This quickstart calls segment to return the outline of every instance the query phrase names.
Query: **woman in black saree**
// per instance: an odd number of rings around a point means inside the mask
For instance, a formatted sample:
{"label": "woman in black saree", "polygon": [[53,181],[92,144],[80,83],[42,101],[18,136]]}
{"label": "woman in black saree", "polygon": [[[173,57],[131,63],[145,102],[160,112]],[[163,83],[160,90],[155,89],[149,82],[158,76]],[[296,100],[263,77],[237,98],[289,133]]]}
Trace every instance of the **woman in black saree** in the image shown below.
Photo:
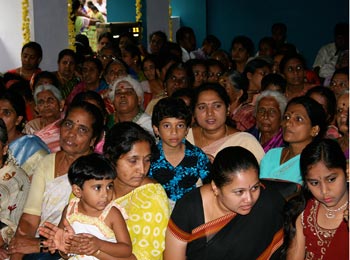
{"label": "woman in black saree", "polygon": [[170,218],[166,235],[164,260],[201,259],[207,260],[216,259],[280,259],[279,250],[283,242],[283,233],[282,228],[283,220],[282,215],[284,200],[280,194],[261,184],[259,178],[259,165],[253,154],[244,148],[237,146],[226,148],[219,152],[214,161],[212,169],[213,179],[211,183],[194,190],[184,196],[181,200],[177,202]]}

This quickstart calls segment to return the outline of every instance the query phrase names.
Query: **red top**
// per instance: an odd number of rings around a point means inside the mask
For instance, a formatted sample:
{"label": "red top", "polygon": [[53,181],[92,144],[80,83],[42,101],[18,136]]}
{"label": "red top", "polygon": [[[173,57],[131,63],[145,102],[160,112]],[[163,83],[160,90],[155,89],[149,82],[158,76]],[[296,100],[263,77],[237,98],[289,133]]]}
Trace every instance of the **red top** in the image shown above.
{"label": "red top", "polygon": [[301,222],[302,220],[303,231],[305,238],[305,244],[306,254],[305,259],[320,259],[324,260],[328,259],[347,260],[349,259],[349,234],[346,222],[342,221],[338,228],[334,229],[325,229],[321,227],[317,224],[317,217],[320,204],[317,200],[312,199],[308,201],[307,205],[302,215]]}

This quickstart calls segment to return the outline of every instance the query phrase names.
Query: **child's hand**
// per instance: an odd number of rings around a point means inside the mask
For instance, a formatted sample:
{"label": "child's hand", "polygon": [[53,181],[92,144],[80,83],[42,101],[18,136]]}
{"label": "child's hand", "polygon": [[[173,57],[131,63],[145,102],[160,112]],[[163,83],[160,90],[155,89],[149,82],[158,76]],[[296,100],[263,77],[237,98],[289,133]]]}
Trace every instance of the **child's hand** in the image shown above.
{"label": "child's hand", "polygon": [[69,239],[69,248],[68,252],[71,253],[81,255],[93,255],[99,250],[98,243],[99,239],[94,236],[90,234],[85,233],[81,233],[75,235]]}

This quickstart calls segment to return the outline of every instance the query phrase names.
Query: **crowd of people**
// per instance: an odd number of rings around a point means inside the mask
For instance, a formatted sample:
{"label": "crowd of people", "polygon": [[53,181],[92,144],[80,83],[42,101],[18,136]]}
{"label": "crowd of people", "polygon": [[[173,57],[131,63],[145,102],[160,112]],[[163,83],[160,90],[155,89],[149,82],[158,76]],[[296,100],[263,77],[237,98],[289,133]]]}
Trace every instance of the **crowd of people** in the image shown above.
{"label": "crowd of people", "polygon": [[[93,49],[86,34],[77,33],[76,50],[64,49],[58,53],[57,71],[51,72],[39,68],[43,53],[40,43],[26,42],[21,51],[21,67],[7,69],[0,81],[0,259],[108,259],[151,260],[166,259],[349,259],[348,193],[349,125],[349,25],[343,23],[335,25],[334,36],[335,42],[320,49],[313,66],[309,69],[297,46],[286,42],[287,27],[278,22],[272,26],[271,36],[262,38],[256,51],[252,40],[244,35],[234,37],[229,51],[222,50],[219,38],[209,34],[198,49],[193,28],[181,27],[176,31],[176,42],[170,42],[163,31],[150,33],[148,51],[126,32],[116,39],[108,32],[100,34]],[[84,21],[80,3],[73,11],[72,19]]]}

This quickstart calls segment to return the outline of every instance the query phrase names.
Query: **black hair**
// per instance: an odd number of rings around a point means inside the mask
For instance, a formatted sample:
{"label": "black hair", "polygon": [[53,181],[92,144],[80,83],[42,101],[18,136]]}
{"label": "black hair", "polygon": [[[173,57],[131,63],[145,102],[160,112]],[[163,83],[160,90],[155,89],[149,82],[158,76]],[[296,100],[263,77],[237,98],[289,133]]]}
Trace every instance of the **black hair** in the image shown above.
{"label": "black hair", "polygon": [[245,171],[252,168],[257,171],[257,178],[259,175],[259,165],[254,155],[248,150],[240,146],[231,146],[223,149],[217,154],[213,162],[211,173],[212,179],[217,187],[221,188],[232,181],[232,177],[236,174],[241,171]]}
{"label": "black hair", "polygon": [[8,89],[0,93],[0,100],[5,100],[9,102],[14,109],[16,113],[17,117],[22,116],[23,118],[20,123],[16,126],[16,130],[20,132],[22,131],[27,118],[26,117],[26,108],[25,101],[22,95],[12,89]]}
{"label": "black hair", "polygon": [[90,62],[94,63],[97,68],[97,69],[100,74],[103,70],[103,67],[102,62],[97,58],[93,57],[89,57],[85,59],[83,63]]}
{"label": "black hair", "polygon": [[338,142],[331,139],[326,138],[317,140],[310,143],[304,148],[300,156],[300,165],[301,175],[305,184],[305,179],[308,172],[311,166],[319,162],[323,162],[328,169],[339,168],[343,170],[344,174],[346,174],[347,165],[346,158]]}
{"label": "black hair", "polygon": [[58,79],[54,73],[47,71],[41,71],[41,72],[35,75],[33,83],[33,88],[35,89],[40,79],[45,78],[47,78],[51,80],[52,82],[51,84],[56,87],[59,88],[60,86]]}
{"label": "black hair", "polygon": [[58,59],[57,62],[59,63],[62,59],[64,56],[68,56],[72,57],[75,63],[77,63],[77,56],[75,52],[73,50],[69,49],[64,49],[60,51],[58,55]]}
{"label": "black hair", "polygon": [[179,28],[176,32],[176,43],[180,44],[180,40],[181,42],[184,38],[186,34],[193,34],[194,36],[194,32],[192,28],[185,26],[183,26]]}
{"label": "black hair", "polygon": [[227,77],[228,81],[232,84],[234,88],[238,90],[242,90],[243,92],[242,96],[239,98],[239,102],[242,103],[246,101],[248,97],[248,81],[246,77],[245,77],[237,71],[233,70],[234,71],[227,72]]}
{"label": "black hair", "polygon": [[281,60],[279,65],[280,73],[284,74],[284,70],[287,63],[289,61],[292,59],[296,59],[300,61],[301,62],[304,69],[306,69],[306,62],[304,58],[301,54],[297,53],[287,53]]}
{"label": "black hair", "polygon": [[171,65],[166,72],[164,81],[165,83],[168,79],[169,80],[173,73],[176,69],[183,70],[185,71],[187,84],[188,86],[192,86],[192,83],[194,83],[190,81],[191,79],[193,80],[193,76],[191,76],[190,72],[187,70],[185,64],[182,62],[178,62]]}
{"label": "black hair", "polygon": [[343,67],[345,68],[341,68],[336,70],[335,71],[332,76],[331,80],[333,80],[334,76],[338,74],[342,74],[347,75],[347,76],[349,80],[349,67]]}
{"label": "black hair", "polygon": [[114,164],[118,161],[121,156],[129,152],[132,148],[134,144],[140,142],[144,141],[150,144],[151,152],[152,156],[158,153],[154,137],[146,130],[139,125],[133,122],[121,122],[115,124],[107,133],[105,137],[105,141],[104,145],[103,150],[104,155]]}
{"label": "black hair", "polygon": [[330,124],[333,120],[335,116],[336,112],[336,106],[337,106],[336,102],[336,98],[334,92],[330,89],[326,87],[320,86],[316,86],[310,89],[309,89],[305,95],[311,97],[312,94],[318,94],[320,95],[327,101],[326,106],[326,111],[329,117],[325,119],[327,119],[327,124]]}
{"label": "black hair", "polygon": [[[7,144],[8,140],[7,128],[6,127],[5,123],[1,117],[0,119],[0,142],[1,142],[3,146]],[[4,154],[6,155],[3,155],[2,163],[6,162],[6,161],[8,157],[8,153]]]}
{"label": "black hair", "polygon": [[211,44],[214,50],[214,51],[220,48],[221,46],[221,42],[216,36],[212,35],[207,35],[203,41],[202,45],[204,45],[204,43],[208,43]]}
{"label": "black hair", "polygon": [[274,23],[271,27],[271,32],[272,32],[278,28],[281,29],[282,33],[285,34],[287,33],[287,26],[283,23],[277,22],[279,23]]}
{"label": "black hair", "polygon": [[8,140],[8,138],[7,129],[5,123],[1,117],[0,120],[0,141],[3,145],[7,144]]}
{"label": "black hair", "polygon": [[199,96],[202,92],[211,90],[212,91],[216,92],[218,95],[223,101],[226,107],[228,108],[230,104],[230,99],[226,91],[226,89],[219,84],[217,83],[205,83],[199,87],[194,89],[194,93],[192,102],[191,103],[191,108],[193,113],[194,113],[196,105],[198,101]]}
{"label": "black hair", "polygon": [[113,34],[110,32],[103,32],[105,33],[101,33],[98,38],[98,42],[99,42],[103,39],[101,38],[108,38],[109,42],[112,44],[114,41]]}
{"label": "black hair", "polygon": [[71,103],[79,103],[84,101],[88,102],[88,100],[95,100],[98,105],[98,107],[102,113],[102,114],[105,118],[107,115],[107,113],[104,101],[100,94],[97,93],[97,92],[89,90],[90,91],[81,92],[74,96],[74,97]]}
{"label": "black hair", "polygon": [[274,39],[275,38],[269,37],[264,37],[260,39],[259,44],[259,48],[261,44],[265,43],[270,46],[273,50],[276,50],[276,43]]}
{"label": "black hair", "polygon": [[188,97],[190,101],[192,101],[194,93],[192,92],[194,92],[192,88],[188,87],[184,88],[182,88],[175,90],[171,96],[171,97],[176,98]]}
{"label": "black hair", "polygon": [[36,53],[38,57],[39,58],[41,59],[43,55],[43,53],[42,48],[40,44],[36,42],[29,42],[25,44],[24,44],[22,48],[21,53],[23,53],[23,51],[27,48],[33,49]]}
{"label": "black hair", "polygon": [[[144,65],[146,61],[150,61],[155,64],[155,69],[160,69],[159,63],[158,56],[154,54],[148,54],[148,55],[144,57],[141,63],[141,67],[143,71],[144,67]],[[157,78],[157,75],[156,76]]]}
{"label": "black hair", "polygon": [[225,73],[226,69],[224,65],[221,61],[214,59],[210,58],[206,60],[206,62],[208,70],[209,72],[209,67],[216,66],[218,66],[223,73],[224,71]]}
{"label": "black hair", "polygon": [[178,98],[170,97],[160,99],[154,107],[154,109],[152,115],[152,125],[158,127],[161,121],[166,118],[172,118],[181,119],[185,120],[185,123],[188,128],[191,124],[192,119],[192,115],[190,110],[182,99]]}
{"label": "black hair", "polygon": [[23,80],[19,80],[21,81],[14,82],[8,89],[13,91],[19,94],[24,98],[25,102],[30,102],[34,100],[32,90],[31,90],[29,81]]}
{"label": "black hair", "polygon": [[[230,98],[227,93],[226,89],[224,87],[217,83],[205,83],[200,86],[194,89],[194,93],[193,98],[191,102],[191,108],[193,115],[195,114],[195,110],[198,99],[200,94],[205,91],[213,91],[222,99],[224,103],[226,108],[228,108],[230,104]],[[236,126],[235,122],[228,116],[226,118],[226,123],[227,125],[235,128]]]}
{"label": "black hair", "polygon": [[279,74],[270,73],[263,77],[261,81],[261,91],[264,91],[270,84],[278,86],[281,88],[281,92],[284,93],[285,93],[286,89],[286,85],[287,83],[284,77]]}
{"label": "black hair", "polygon": [[311,122],[311,126],[313,127],[315,126],[319,126],[319,130],[318,134],[314,137],[314,140],[324,137],[327,127],[325,115],[325,112],[321,104],[318,103],[318,102],[311,98],[306,96],[302,96],[298,97],[295,97],[289,101],[286,107],[285,112],[286,112],[289,106],[298,104],[303,106],[305,109]]}
{"label": "black hair", "polygon": [[258,69],[260,68],[269,67],[267,68],[271,69],[271,64],[266,61],[265,59],[261,58],[255,58],[251,60],[250,60],[245,66],[243,74],[244,75],[246,76],[248,72],[253,73]]}
{"label": "black hair", "polygon": [[166,32],[160,31],[156,31],[152,33],[151,33],[149,37],[150,42],[152,38],[152,37],[156,35],[157,36],[163,40],[163,44],[167,42],[168,41],[167,36],[165,33]]}
{"label": "black hair", "polygon": [[349,33],[349,24],[347,23],[337,23],[334,28],[334,34],[335,36],[339,35],[343,35],[348,37]]}
{"label": "black hair", "polygon": [[248,37],[243,35],[241,35],[236,37],[232,40],[231,47],[231,51],[233,48],[234,44],[238,44],[237,43],[241,44],[244,49],[246,49],[250,57],[254,55],[254,44],[252,40]]}
{"label": "black hair", "polygon": [[95,145],[97,144],[102,134],[102,133],[104,126],[104,118],[100,109],[96,106],[92,104],[85,101],[81,101],[83,102],[72,102],[68,108],[65,115],[64,120],[63,118],[62,123],[64,123],[68,116],[73,110],[77,109],[81,109],[87,112],[93,119],[92,128],[93,132],[92,139],[96,137]]}
{"label": "black hair", "polygon": [[106,158],[102,155],[96,153],[93,153],[83,156],[82,156],[75,160],[69,168],[68,173],[68,178],[71,185],[75,184],[82,189],[85,182],[89,180],[114,180],[116,177],[116,173],[114,165]]}
{"label": "black hair", "polygon": [[285,256],[289,245],[295,235],[296,229],[296,219],[302,212],[305,209],[306,203],[312,196],[311,192],[306,187],[305,181],[307,173],[310,167],[322,161],[328,169],[341,168],[346,175],[346,166],[347,164],[345,156],[340,146],[336,140],[328,139],[321,139],[313,141],[306,146],[301,153],[300,158],[300,165],[301,175],[304,182],[304,186],[301,193],[291,199],[286,203],[283,211],[284,219],[284,242],[282,250],[283,257]]}
{"label": "black hair", "polygon": [[137,57],[137,65],[140,65],[141,63],[141,54],[140,50],[137,45],[133,44],[126,44],[128,45],[124,46],[124,51],[130,53],[131,57]]}

